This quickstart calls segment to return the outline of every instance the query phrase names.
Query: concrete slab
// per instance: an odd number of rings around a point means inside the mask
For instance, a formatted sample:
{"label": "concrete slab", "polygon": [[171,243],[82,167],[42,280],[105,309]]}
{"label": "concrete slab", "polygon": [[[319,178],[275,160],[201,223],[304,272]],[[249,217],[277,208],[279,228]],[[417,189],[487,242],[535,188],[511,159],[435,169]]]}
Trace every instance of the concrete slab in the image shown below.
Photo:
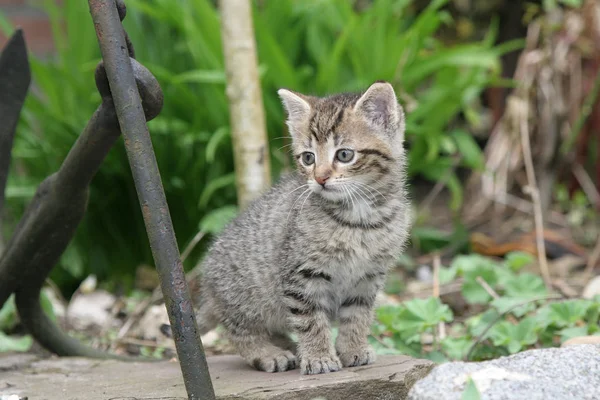
{"label": "concrete slab", "polygon": [[[33,400],[142,400],[183,400],[187,398],[178,363],[174,362],[139,363],[77,358],[56,358],[41,360],[24,355],[20,361],[13,356],[1,363],[5,368],[0,371],[0,397],[14,394]],[[253,370],[238,356],[227,355],[208,358],[209,367],[218,399],[225,400],[244,399],[311,400],[317,398],[331,400],[403,400],[414,383],[425,376],[433,366],[432,362],[401,356],[380,356],[375,364],[361,367],[347,368],[339,372],[321,375],[301,376],[298,370],[272,374]]]}

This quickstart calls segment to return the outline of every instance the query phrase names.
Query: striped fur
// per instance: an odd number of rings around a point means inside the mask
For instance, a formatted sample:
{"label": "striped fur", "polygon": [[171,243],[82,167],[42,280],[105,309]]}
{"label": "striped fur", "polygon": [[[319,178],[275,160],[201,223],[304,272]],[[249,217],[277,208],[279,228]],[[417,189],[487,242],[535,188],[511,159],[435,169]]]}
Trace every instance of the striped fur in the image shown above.
{"label": "striped fur", "polygon": [[[343,94],[322,98],[307,96],[281,89],[279,93],[288,114],[288,124],[298,167],[296,172],[282,178],[279,183],[252,204],[215,240],[202,264],[203,272],[200,294],[197,300],[199,327],[204,333],[220,322],[242,356],[257,369],[272,372],[289,370],[299,365],[303,374],[323,373],[374,362],[375,354],[367,342],[376,295],[383,287],[387,272],[403,249],[411,222],[405,185],[404,116],[390,84],[377,82],[360,94]],[[330,326],[337,320],[341,328],[336,342],[332,344]],[[341,148],[351,152],[353,159],[341,163],[336,155]],[[314,153],[314,164],[304,164],[304,152]],[[291,332],[297,333],[298,343],[293,343],[287,335]]]}

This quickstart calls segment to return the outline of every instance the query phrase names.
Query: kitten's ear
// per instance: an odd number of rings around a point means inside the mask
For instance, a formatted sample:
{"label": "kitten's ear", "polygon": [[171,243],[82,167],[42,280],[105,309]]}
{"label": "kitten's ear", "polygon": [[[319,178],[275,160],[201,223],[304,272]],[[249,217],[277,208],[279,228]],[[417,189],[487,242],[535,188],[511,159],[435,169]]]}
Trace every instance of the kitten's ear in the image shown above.
{"label": "kitten's ear", "polygon": [[308,97],[291,91],[286,89],[279,89],[278,92],[288,116],[288,122],[292,125],[307,119],[310,115],[311,109],[309,102]]}
{"label": "kitten's ear", "polygon": [[378,129],[382,129],[387,133],[393,136],[400,134],[402,138],[404,131],[404,114],[402,108],[398,102],[392,85],[386,82],[380,81],[371,85],[363,95],[359,99],[354,107],[354,112],[365,119],[368,124]]}

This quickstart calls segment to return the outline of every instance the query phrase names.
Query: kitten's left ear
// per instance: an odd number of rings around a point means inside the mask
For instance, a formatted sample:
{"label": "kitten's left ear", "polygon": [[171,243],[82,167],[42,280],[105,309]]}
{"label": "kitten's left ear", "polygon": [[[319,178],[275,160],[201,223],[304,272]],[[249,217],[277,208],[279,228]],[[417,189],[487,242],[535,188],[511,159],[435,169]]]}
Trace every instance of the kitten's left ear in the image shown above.
{"label": "kitten's left ear", "polygon": [[308,97],[292,91],[283,88],[278,90],[278,93],[288,115],[288,120],[293,123],[297,123],[308,118],[311,112],[311,107],[308,100]]}
{"label": "kitten's left ear", "polygon": [[404,130],[404,114],[402,108],[398,102],[392,85],[386,82],[380,81],[371,85],[363,95],[359,99],[354,107],[354,112],[365,119],[367,123],[376,129],[382,129],[391,136],[399,135],[403,138]]}
{"label": "kitten's left ear", "polygon": [[303,125],[309,119],[311,112],[310,97],[285,89],[279,89],[278,93],[285,109],[287,113],[286,123],[288,127],[291,137],[295,139],[301,134]]}

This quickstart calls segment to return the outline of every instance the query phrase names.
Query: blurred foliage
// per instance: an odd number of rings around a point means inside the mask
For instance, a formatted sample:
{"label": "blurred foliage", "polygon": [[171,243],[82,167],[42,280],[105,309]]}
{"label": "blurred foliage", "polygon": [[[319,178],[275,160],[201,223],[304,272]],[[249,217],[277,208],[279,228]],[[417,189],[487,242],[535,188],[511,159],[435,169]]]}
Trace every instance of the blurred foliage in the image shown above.
{"label": "blurred foliage", "polygon": [[[12,333],[19,325],[19,319],[13,293],[4,304],[0,308],[0,353],[7,352],[26,352],[30,350],[33,343],[33,338],[29,335],[10,335],[6,333]],[[46,292],[42,291],[40,295],[41,306],[44,311],[52,321],[58,321],[50,299]]]}
{"label": "blurred foliage", "polygon": [[[255,2],[254,18],[274,178],[291,164],[282,139],[286,135],[283,110],[275,91],[281,87],[318,95],[336,92],[361,90],[380,78],[392,82],[407,113],[407,144],[410,149],[409,175],[444,181],[452,194],[452,207],[459,207],[463,195],[453,167],[481,168],[483,155],[467,128],[478,123],[477,98],[489,84],[499,84],[500,54],[521,47],[521,41],[494,46],[497,25],[492,24],[484,41],[447,46],[435,37],[441,27],[454,23],[444,8],[446,0],[432,0],[424,10],[416,14],[412,0],[375,0],[365,7],[357,8],[351,0],[279,0]],[[165,108],[149,125],[180,248],[190,241],[199,229],[216,222],[212,212],[229,217],[235,214],[236,196],[218,12],[211,0],[127,0],[128,14],[124,24],[136,48],[136,56],[158,79],[165,94]],[[100,101],[93,79],[93,71],[99,60],[98,46],[87,3],[78,0],[44,1],[40,5],[51,18],[57,53],[47,60],[30,57],[35,85],[26,102],[14,145],[13,160],[7,195],[10,208],[9,225],[14,226],[41,180],[57,169]],[[92,184],[88,212],[74,239],[51,277],[68,292],[89,273],[129,286],[136,265],[153,262],[123,144],[119,142],[113,149]],[[201,246],[185,261],[188,269],[196,263],[205,247]],[[13,28],[0,17],[2,29],[9,33]]]}
{"label": "blurred foliage", "polygon": [[[574,337],[590,335],[600,335],[600,295],[590,299],[573,299],[556,301],[556,294],[550,294],[540,277],[522,270],[533,262],[533,257],[525,253],[513,252],[502,261],[477,255],[465,255],[454,258],[450,266],[440,270],[440,283],[444,284],[462,279],[460,295],[469,306],[482,311],[467,317],[455,315],[449,306],[436,297],[410,299],[400,304],[383,306],[377,310],[377,322],[373,327],[373,335],[380,338],[372,342],[380,354],[406,354],[414,357],[431,359],[440,362],[453,360],[479,361],[516,353],[528,349],[544,347],[555,347]],[[446,324],[446,336],[439,337],[440,324]],[[482,279],[489,287],[483,287]]]}

